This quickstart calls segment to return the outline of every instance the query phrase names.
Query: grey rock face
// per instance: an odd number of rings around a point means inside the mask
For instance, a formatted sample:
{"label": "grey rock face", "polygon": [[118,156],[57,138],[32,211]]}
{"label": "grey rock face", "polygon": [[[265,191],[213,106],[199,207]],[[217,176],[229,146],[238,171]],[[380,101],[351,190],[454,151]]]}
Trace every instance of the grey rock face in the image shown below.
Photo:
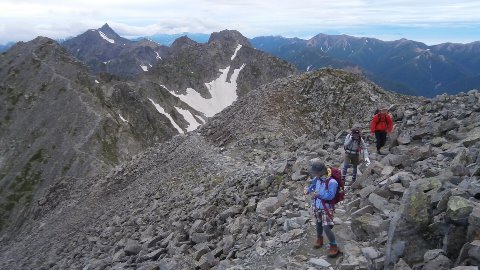
{"label": "grey rock face", "polygon": [[[72,57],[54,41],[47,38],[40,37],[30,42],[18,44],[0,57],[0,91],[7,94],[0,99],[0,113],[2,129],[0,133],[0,148],[2,152],[2,160],[0,166],[2,173],[1,185],[10,187],[1,190],[0,204],[7,207],[9,211],[2,210],[0,216],[2,226],[20,226],[28,213],[39,216],[54,207],[62,200],[71,195],[66,186],[78,177],[92,176],[112,167],[149,146],[169,138],[176,134],[174,128],[166,122],[153,106],[147,107],[139,104],[137,94],[128,91],[128,87],[98,82],[99,78],[91,76],[84,65]],[[12,210],[17,218],[9,220],[9,214]],[[122,117],[129,118],[123,122]]]}
{"label": "grey rock face", "polygon": [[280,205],[277,197],[271,197],[257,203],[256,212],[266,216],[272,215],[273,213]]}
{"label": "grey rock face", "polygon": [[88,65],[95,73],[107,72],[115,75],[121,78],[132,78],[143,73],[168,54],[169,48],[148,40],[132,41],[121,37],[111,29],[109,25],[105,24],[100,29],[91,29],[80,35],[61,43],[67,50],[71,54]]}

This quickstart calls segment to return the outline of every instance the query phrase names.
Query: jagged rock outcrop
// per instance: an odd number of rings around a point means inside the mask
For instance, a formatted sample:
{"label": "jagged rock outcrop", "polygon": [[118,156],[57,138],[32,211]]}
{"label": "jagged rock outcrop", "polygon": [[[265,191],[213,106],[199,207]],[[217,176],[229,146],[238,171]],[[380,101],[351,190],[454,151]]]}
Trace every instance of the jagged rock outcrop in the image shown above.
{"label": "jagged rock outcrop", "polygon": [[264,140],[273,140],[273,144],[280,144],[284,142],[274,142],[279,139],[284,140],[292,140],[304,133],[314,133],[327,140],[335,140],[338,132],[351,128],[353,124],[362,122],[370,118],[378,104],[383,102],[392,103],[406,102],[412,98],[384,91],[374,84],[357,75],[335,69],[324,69],[319,71],[281,79],[264,85],[252,92],[216,117],[212,118],[206,126],[202,127],[201,132],[206,135],[219,145],[223,146],[233,142],[241,144],[258,141],[262,144]]}
{"label": "jagged rock outcrop", "polygon": [[176,94],[185,102],[210,117],[224,109],[239,97],[244,95],[253,89],[261,85],[296,73],[295,69],[291,64],[263,52],[253,49],[247,39],[237,31],[225,30],[218,33],[213,33],[208,43],[204,44],[197,43],[185,36],[178,39],[172,44],[170,54],[163,60],[157,63],[141,80],[147,80],[163,86]]}
{"label": "jagged rock outcrop", "polygon": [[[7,226],[11,229],[19,228],[23,221],[33,213],[29,210],[50,185],[54,185],[60,177],[83,177],[94,175],[105,169],[111,168],[126,158],[156,143],[174,136],[178,131],[167,117],[159,113],[153,104],[128,84],[104,80],[89,74],[86,66],[68,54],[65,49],[51,39],[40,37],[30,42],[17,44],[10,50],[0,56],[0,146],[1,152],[0,165],[1,179],[0,222],[2,227]],[[179,100],[164,89],[150,89],[143,92],[160,104],[168,99]],[[189,110],[188,106],[179,101],[167,103]],[[185,121],[181,115],[176,115],[180,124]],[[181,126],[186,129],[188,122]]]}
{"label": "jagged rock outcrop", "polygon": [[152,41],[144,39],[138,41],[134,41],[121,37],[107,24],[98,29],[91,29],[80,35],[63,42],[62,46],[66,48],[71,54],[87,64],[94,73],[106,72],[117,76],[121,78],[131,79],[147,71],[157,62],[167,55],[169,50],[168,47],[164,46]]}

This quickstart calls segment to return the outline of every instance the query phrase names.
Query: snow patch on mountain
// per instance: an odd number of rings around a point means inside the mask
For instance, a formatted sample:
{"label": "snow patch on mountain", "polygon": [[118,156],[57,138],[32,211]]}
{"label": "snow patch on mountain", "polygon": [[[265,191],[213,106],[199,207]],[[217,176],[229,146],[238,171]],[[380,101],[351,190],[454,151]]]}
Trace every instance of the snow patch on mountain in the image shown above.
{"label": "snow patch on mountain", "polygon": [[184,102],[188,104],[193,108],[203,113],[208,117],[211,117],[233,103],[237,98],[237,79],[240,72],[245,66],[245,63],[238,69],[235,68],[229,82],[227,81],[227,77],[230,70],[230,65],[224,69],[218,69],[221,73],[218,78],[205,84],[211,94],[211,98],[207,99],[203,98],[198,92],[191,88],[187,88],[186,95],[178,95],[174,94]]}
{"label": "snow patch on mountain", "polygon": [[144,65],[140,65],[140,66],[142,69],[142,70],[146,72],[147,70],[148,72],[148,66]]}
{"label": "snow patch on mountain", "polygon": [[156,55],[156,59],[162,60],[162,59],[157,51],[156,53],[155,51]]}
{"label": "snow patch on mountain", "polygon": [[242,47],[243,46],[239,44],[236,48],[236,49],[232,57],[231,58],[232,62],[234,60],[238,52]]}
{"label": "snow patch on mountain", "polygon": [[189,110],[187,110],[177,107],[174,108],[184,117],[184,118],[189,124],[188,128],[187,126],[187,131],[192,131],[196,129],[199,125],[204,124],[201,122],[199,122]]}
{"label": "snow patch on mountain", "polygon": [[101,37],[110,43],[113,43],[111,44],[115,43],[115,40],[108,38],[102,31],[98,31]]}
{"label": "snow patch on mountain", "polygon": [[150,101],[154,106],[157,110],[158,112],[164,115],[169,119],[172,124],[177,130],[178,132],[182,134],[184,133],[183,131],[174,120],[159,104],[155,103],[152,99],[148,98]]}
{"label": "snow patch on mountain", "polygon": [[127,121],[124,117],[123,118],[121,114],[118,114],[120,118],[123,122],[128,123],[128,119]]}

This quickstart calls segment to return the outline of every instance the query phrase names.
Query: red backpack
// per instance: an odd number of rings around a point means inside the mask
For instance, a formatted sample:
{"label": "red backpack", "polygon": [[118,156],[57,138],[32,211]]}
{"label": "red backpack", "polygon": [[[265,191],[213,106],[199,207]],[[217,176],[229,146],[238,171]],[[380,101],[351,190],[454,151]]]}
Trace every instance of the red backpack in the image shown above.
{"label": "red backpack", "polygon": [[[328,189],[328,185],[330,181],[332,178],[336,180],[338,184],[337,189],[335,196],[332,200],[327,201],[321,200],[323,207],[324,210],[328,217],[333,221],[333,213],[336,204],[344,200],[345,199],[344,186],[344,181],[343,181],[341,172],[338,168],[330,167],[331,168],[327,168],[328,176],[325,187]],[[332,211],[328,210],[326,203],[330,204],[331,208]]]}
{"label": "red backpack", "polygon": [[326,182],[326,189],[328,189],[328,185],[330,181],[332,178],[336,180],[338,184],[337,191],[334,198],[331,200],[326,202],[328,203],[333,207],[338,203],[345,200],[345,194],[344,190],[345,184],[342,178],[342,174],[340,170],[337,168],[331,167],[327,169],[328,173],[328,178]]}

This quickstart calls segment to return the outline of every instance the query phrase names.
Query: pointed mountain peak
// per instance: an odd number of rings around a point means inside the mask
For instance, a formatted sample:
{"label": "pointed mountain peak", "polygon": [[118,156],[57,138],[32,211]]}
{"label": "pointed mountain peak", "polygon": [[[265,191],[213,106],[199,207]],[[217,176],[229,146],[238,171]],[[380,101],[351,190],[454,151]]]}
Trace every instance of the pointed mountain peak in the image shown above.
{"label": "pointed mountain peak", "polygon": [[109,23],[105,23],[100,29],[99,27],[99,30],[106,31],[113,31],[113,29],[107,24]]}
{"label": "pointed mountain peak", "polygon": [[100,28],[96,30],[100,32],[101,32],[105,35],[112,39],[117,39],[122,38],[106,23]]}
{"label": "pointed mountain peak", "polygon": [[42,36],[39,36],[34,39],[26,43],[30,43],[35,45],[52,44],[56,44],[58,43],[54,40],[50,38]]}
{"label": "pointed mountain peak", "polygon": [[181,49],[198,44],[198,43],[194,41],[187,36],[186,35],[176,39],[171,46],[172,49]]}
{"label": "pointed mountain peak", "polygon": [[221,31],[212,33],[210,37],[208,42],[209,44],[214,42],[229,43],[227,44],[237,45],[239,44],[245,46],[252,47],[248,39],[239,32],[235,30],[223,30]]}

